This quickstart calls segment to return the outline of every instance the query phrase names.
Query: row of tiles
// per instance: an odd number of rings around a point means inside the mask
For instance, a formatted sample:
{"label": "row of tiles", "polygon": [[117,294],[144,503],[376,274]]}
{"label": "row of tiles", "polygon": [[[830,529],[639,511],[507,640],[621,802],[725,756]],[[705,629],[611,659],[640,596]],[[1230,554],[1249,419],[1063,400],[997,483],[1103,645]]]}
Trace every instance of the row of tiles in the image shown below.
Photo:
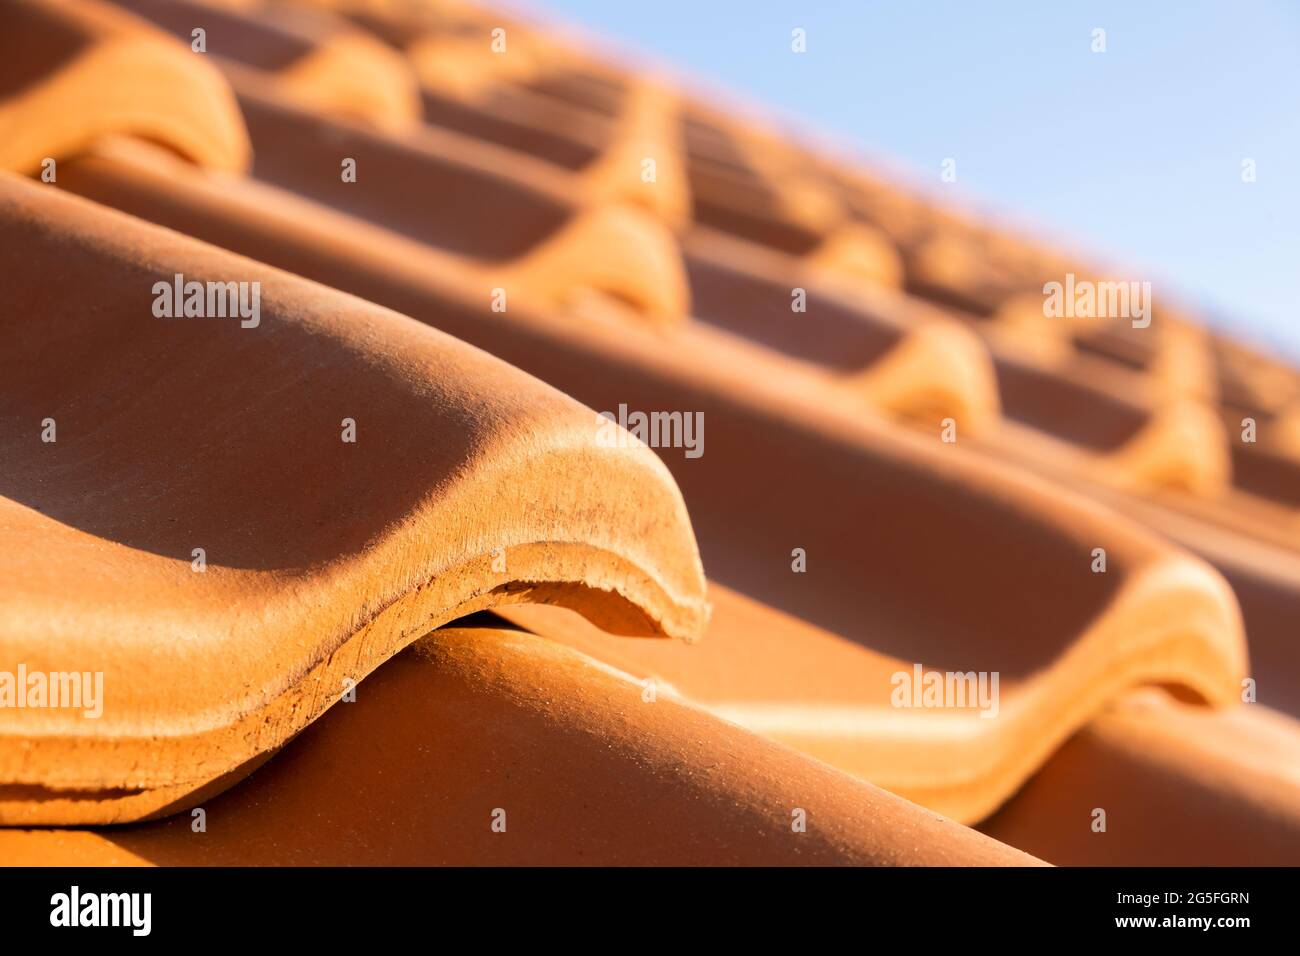
{"label": "row of tiles", "polygon": [[[527,82],[499,65],[529,52],[484,53],[464,68],[484,81],[455,95],[457,110],[435,106],[439,88],[412,90],[426,46],[484,44],[466,37],[464,19],[377,17],[369,3],[350,11],[375,37],[309,10],[279,5],[234,15],[202,3],[132,0],[127,4],[185,37],[199,21],[210,25],[214,54],[228,49],[258,158],[253,174],[461,256],[463,269],[485,262],[504,263],[483,286],[517,291],[555,306],[579,288],[598,288],[654,323],[680,323],[687,315],[788,361],[935,430],[947,416],[975,436],[1003,411],[1005,426],[987,437],[998,453],[1054,475],[1085,475],[1091,487],[1151,495],[1182,517],[1294,550],[1300,470],[1295,375],[1225,345],[1165,309],[1150,328],[1128,329],[1125,322],[1044,318],[1040,287],[1073,267],[1055,259],[1003,252],[1011,240],[979,236],[985,257],[971,255],[961,224],[933,213],[864,221],[850,193],[827,194],[830,172],[818,169],[821,199],[808,199],[811,159],[798,152],[759,164],[744,158],[775,152],[771,136],[738,147],[735,135],[685,110],[660,84],[623,79],[615,103],[572,97],[574,85],[555,82],[575,67],[533,68]],[[253,92],[273,85],[287,100],[302,101],[296,72],[333,74],[336,83],[312,82],[318,105],[383,128],[378,136],[313,130],[310,119]],[[383,100],[422,98],[398,125],[384,108],[357,104],[344,77],[359,71],[394,77]],[[970,291],[980,278],[1009,271],[1018,278],[988,307],[960,303],[952,288]],[[651,212],[651,222],[603,210],[603,228],[584,227],[580,210],[614,202]],[[353,184],[313,157],[346,154],[368,172]],[[783,240],[780,229],[799,219],[819,222],[806,241]],[[580,162],[549,142],[566,137],[588,143]],[[936,270],[949,274],[949,292],[931,294]],[[641,180],[645,155],[659,164],[653,183]],[[795,289],[807,292],[797,321],[790,312]],[[753,194],[780,188],[791,195],[765,202]],[[704,176],[694,166],[711,162],[725,169]],[[340,44],[367,69],[332,53]],[[726,305],[740,295],[750,307],[742,312]],[[409,64],[379,42],[398,43]],[[770,209],[761,228],[752,223],[759,208]],[[334,85],[345,89],[322,105]],[[403,184],[421,184],[415,198]]]}
{"label": "row of tiles", "polygon": [[[850,414],[824,414],[812,378],[788,374],[760,389],[750,381],[759,353],[728,351],[731,341],[676,328],[670,344],[654,328],[630,342],[628,325],[574,327],[571,319],[517,308],[500,315],[484,310],[480,277],[398,230],[376,230],[301,199],[311,189],[274,190],[252,182],[219,182],[135,149],[117,147],[60,169],[59,183],[226,246],[347,288],[451,330],[541,374],[600,407],[619,395],[706,409],[711,429],[707,468],[674,467],[693,513],[711,574],[852,639],[863,674],[885,665],[870,659],[895,641],[893,660],[941,661],[972,638],[963,626],[914,600],[921,582],[952,582],[953,599],[987,620],[975,645],[1010,678],[1009,713],[1021,718],[1002,722],[966,761],[986,768],[975,786],[925,778],[915,764],[951,762],[952,743],[938,727],[930,758],[909,753],[894,785],[939,800],[945,789],[958,791],[948,811],[973,819],[983,815],[1124,681],[1161,678],[1185,682],[1209,698],[1227,699],[1241,667],[1230,599],[1201,566],[1171,555],[1121,527],[1105,527],[1099,536],[1111,543],[1111,578],[1072,577],[1070,552],[1087,565],[1089,524],[1100,520],[1079,502],[1060,503],[1040,486],[953,450],[945,462],[930,445]],[[776,701],[762,684],[762,665],[748,672],[735,660],[740,689],[726,707],[746,707],[771,731],[771,715],[808,703],[801,688]],[[843,527],[878,530],[851,491],[867,477],[890,504],[896,526],[865,555],[859,541],[844,540]],[[1076,608],[1049,601],[1000,614],[994,596],[1039,585],[1048,598],[1066,588],[1083,587]],[[784,557],[794,539],[830,572],[794,579]],[[261,89],[240,90],[246,116],[261,98],[280,118],[292,111]],[[1019,551],[1024,559],[985,577],[980,554]],[[845,750],[871,740],[872,714],[855,713]],[[720,603],[707,647],[736,619],[738,599]],[[863,593],[860,575],[884,580],[874,596],[911,581],[888,605]],[[657,358],[652,350],[688,344],[695,333],[696,362]],[[1057,645],[1014,654],[1016,627],[1032,641],[1053,634]],[[949,559],[918,546],[927,528],[944,546],[959,545]],[[87,207],[71,207],[56,235],[77,234],[72,225]],[[745,531],[744,515],[770,514],[768,526]],[[869,692],[844,702],[863,711],[879,701]],[[977,515],[941,505],[956,492]],[[773,457],[790,471],[788,482],[771,478]],[[319,119],[337,135],[361,135],[344,124]],[[1053,659],[1071,663],[1047,669],[1054,681],[1033,679]],[[772,615],[758,618],[757,633],[774,633]],[[1037,568],[1039,548],[1063,558]],[[1010,515],[1019,521],[1014,530],[995,531]],[[157,257],[158,239],[136,241]],[[126,258],[119,250],[110,274],[120,271]],[[19,219],[44,215],[29,204]],[[233,515],[218,515],[211,527],[223,527]],[[1192,632],[1171,644],[1167,631]],[[917,478],[928,478],[929,495],[917,489]],[[1099,666],[1081,670],[1072,665],[1091,659]],[[871,620],[863,621],[863,604],[874,605]],[[868,576],[873,554],[883,565]],[[1174,621],[1173,607],[1191,610]]]}
{"label": "row of tiles", "polygon": [[[50,540],[40,564],[14,548],[17,614],[27,627],[10,635],[9,656],[46,671],[91,670],[111,675],[124,711],[92,728],[68,715],[63,746],[17,753],[12,783],[110,790],[147,787],[141,808],[152,810],[198,776],[219,777],[288,737],[332,702],[327,687],[364,674],[426,626],[487,604],[536,596],[542,580],[604,630],[696,637],[704,628],[703,581],[688,519],[668,470],[646,447],[597,448],[599,428],[575,403],[546,398],[540,385],[399,317],[161,231],[41,186],[12,181],[6,203],[12,256],[36,263],[10,291],[14,317],[50,309],[56,319],[12,330],[22,347],[9,439],[26,467],[14,475],[12,530],[25,540]],[[875,421],[829,417],[796,395],[744,395],[732,387],[744,367],[674,378],[679,356],[614,365],[590,355],[581,367],[589,385],[639,401],[688,395],[709,424],[707,455],[671,460],[713,577],[788,613],[784,617],[736,594],[715,599],[709,641],[666,678],[675,686],[709,674],[701,654],[723,653],[729,703],[704,684],[685,692],[723,707],[751,700],[760,712],[846,702],[866,712],[855,750],[874,753],[878,766],[851,768],[965,819],[978,819],[1009,794],[1070,731],[1124,686],[1143,680],[1180,681],[1212,702],[1234,700],[1246,661],[1236,608],[1229,590],[1206,566],[1043,484]],[[890,751],[890,677],[909,662],[1002,674],[1003,705],[997,720],[924,720]],[[262,323],[141,322],[143,291],[159,274],[262,283]],[[161,697],[157,656],[181,631],[188,640],[163,658],[163,671],[220,652],[229,660],[205,687],[188,683]],[[924,779],[946,765],[974,726],[987,754],[975,783]],[[60,602],[68,570],[98,556],[112,568],[91,577],[63,620],[32,611]],[[109,299],[88,326],[79,285],[51,293],[54,274],[72,267]],[[556,344],[503,326],[507,359],[522,351],[564,359]],[[791,666],[825,646],[828,659],[809,673],[840,676],[836,687],[790,680]],[[458,315],[482,327],[485,313],[425,292],[442,326]],[[170,768],[141,726],[184,729]],[[199,577],[183,559],[199,546],[215,565]],[[365,446],[342,443],[334,420],[355,422]],[[31,422],[56,421],[60,440],[46,445]],[[48,714],[16,713],[15,735],[26,732]],[[417,471],[399,464],[434,438]],[[1093,547],[1107,550],[1107,572],[1093,573]],[[238,370],[237,378],[201,376],[205,367]],[[796,547],[812,566],[797,573],[789,557]],[[139,769],[141,748],[152,748],[151,777]],[[55,810],[48,800],[31,809],[44,823]],[[941,603],[921,599],[932,584],[946,591]],[[211,760],[198,759],[197,740],[212,740]],[[99,614],[103,605],[134,608],[129,616]],[[118,407],[126,388],[144,396]],[[124,368],[147,372],[123,385]],[[176,599],[159,608],[159,588]]]}

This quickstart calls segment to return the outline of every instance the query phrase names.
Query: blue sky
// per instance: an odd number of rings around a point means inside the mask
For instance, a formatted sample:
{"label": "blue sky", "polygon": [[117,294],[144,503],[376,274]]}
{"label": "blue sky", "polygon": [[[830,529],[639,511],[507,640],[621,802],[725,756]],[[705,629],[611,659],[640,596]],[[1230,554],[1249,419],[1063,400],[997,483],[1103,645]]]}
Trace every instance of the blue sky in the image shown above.
{"label": "blue sky", "polygon": [[[1259,0],[1208,2],[944,2],[940,0],[860,0],[853,2],[536,0],[528,8],[572,21],[776,111],[798,123],[833,134],[929,192],[958,199],[1152,281],[1157,305],[1163,289],[1208,311],[1217,324],[1300,356],[1300,3]],[[957,183],[940,183],[940,165],[947,156],[956,159]],[[807,53],[790,52],[791,29],[806,29]],[[1092,53],[1092,30],[1106,30],[1106,53]],[[1255,160],[1257,182],[1242,183],[1242,159]]]}

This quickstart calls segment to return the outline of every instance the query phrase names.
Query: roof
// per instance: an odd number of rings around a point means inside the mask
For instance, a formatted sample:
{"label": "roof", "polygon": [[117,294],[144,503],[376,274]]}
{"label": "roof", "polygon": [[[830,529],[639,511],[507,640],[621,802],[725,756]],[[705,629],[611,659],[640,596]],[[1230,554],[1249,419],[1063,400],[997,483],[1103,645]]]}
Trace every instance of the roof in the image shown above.
{"label": "roof", "polygon": [[[1096,268],[937,206],[757,122],[737,119],[647,69],[621,67],[543,27],[454,1],[17,0],[0,46],[0,208],[7,393],[0,428],[10,470],[0,497],[0,672],[102,674],[104,712],[0,706],[0,857],[34,863],[763,863],[940,864],[1293,862],[1300,857],[1299,678],[1289,628],[1300,608],[1300,374],[1158,304],[1147,322],[1047,315],[1045,283],[1111,280]],[[228,822],[197,840],[189,823],[197,807]],[[323,786],[341,764],[357,768],[347,789]],[[629,440],[638,412],[665,431]],[[311,813],[319,828],[286,827],[289,813]]]}

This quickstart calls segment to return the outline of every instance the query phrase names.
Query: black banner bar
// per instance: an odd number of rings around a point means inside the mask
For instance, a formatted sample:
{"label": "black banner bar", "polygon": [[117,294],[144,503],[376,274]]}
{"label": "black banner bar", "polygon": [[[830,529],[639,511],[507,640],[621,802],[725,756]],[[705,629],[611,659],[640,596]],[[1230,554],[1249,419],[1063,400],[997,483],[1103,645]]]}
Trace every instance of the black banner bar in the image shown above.
{"label": "black banner bar", "polygon": [[385,938],[408,938],[449,923],[486,928],[494,937],[512,928],[580,933],[621,923],[626,934],[660,937],[671,925],[723,928],[728,935],[767,935],[783,928],[822,937],[828,930],[875,934],[911,925],[928,941],[982,937],[991,932],[1005,939],[1127,937],[1152,942],[1198,936],[1228,944],[1259,928],[1277,933],[1290,924],[1296,872],[1282,869],[1112,869],[718,870],[125,869],[0,869],[0,916],[5,942],[77,936],[82,941],[259,943],[282,937],[289,943],[370,944]]}

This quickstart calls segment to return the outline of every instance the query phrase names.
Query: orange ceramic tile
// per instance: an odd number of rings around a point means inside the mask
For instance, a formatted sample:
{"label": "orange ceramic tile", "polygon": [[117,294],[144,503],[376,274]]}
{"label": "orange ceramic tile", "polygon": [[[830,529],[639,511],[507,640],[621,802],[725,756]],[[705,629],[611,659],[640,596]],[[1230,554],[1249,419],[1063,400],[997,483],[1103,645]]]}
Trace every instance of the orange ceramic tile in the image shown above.
{"label": "orange ceramic tile", "polygon": [[580,653],[527,633],[483,627],[438,630],[386,664],[357,688],[356,702],[337,706],[238,787],[203,803],[206,830],[195,833],[189,813],[156,823],[94,831],[0,831],[0,857],[7,861],[185,865],[1034,865],[1033,858],[664,695],[650,699],[639,682]]}
{"label": "orange ceramic tile", "polygon": [[[1220,705],[1234,701],[1241,676],[1239,650],[1218,642],[1235,628],[1233,610],[1208,602],[1203,570],[1174,562],[1113,599],[1114,603],[1063,645],[1052,646],[1050,629],[978,647],[973,627],[965,648],[935,646],[919,655],[921,640],[903,636],[904,616],[884,611],[880,594],[865,588],[859,593],[864,627],[843,637],[715,584],[710,588],[714,615],[700,645],[677,648],[661,642],[619,642],[558,608],[511,608],[500,613],[522,626],[575,647],[737,723],[960,821],[981,821],[1022,784],[1074,730],[1129,687],[1150,683],[1173,684]],[[960,681],[963,701],[925,704],[923,687],[947,694]],[[927,586],[900,571],[893,586],[912,595]],[[1013,655],[1011,647],[1033,644],[1035,652]],[[971,615],[989,613],[965,603]],[[1230,600],[1221,584],[1219,601]]]}
{"label": "orange ceramic tile", "polygon": [[1300,723],[1254,703],[1211,714],[1156,691],[1146,691],[1126,699],[1073,738],[1007,806],[982,827],[983,831],[1062,865],[1293,866],[1300,857]]}
{"label": "orange ceramic tile", "polygon": [[[7,327],[5,438],[10,471],[3,498],[5,593],[0,601],[0,658],[37,673],[93,673],[104,694],[86,708],[0,709],[0,818],[7,824],[137,819],[222,780],[296,733],[374,667],[431,626],[500,601],[549,600],[572,603],[618,632],[696,637],[704,621],[703,579],[686,511],[667,470],[644,446],[602,447],[594,413],[494,359],[394,313],[125,217],[48,187],[9,177],[0,182]],[[87,306],[88,287],[103,297]]]}
{"label": "orange ceramic tile", "polygon": [[58,176],[49,163],[80,152],[101,137],[113,133],[127,133],[155,140],[201,163],[223,170],[241,169],[247,161],[248,140],[232,95],[213,67],[144,22],[98,0],[70,0],[62,3],[14,0],[3,9],[4,25],[0,38],[0,169]]}
{"label": "orange ceramic tile", "polygon": [[414,73],[401,56],[383,43],[325,12],[282,6],[245,10],[229,9],[208,0],[115,0],[119,5],[151,21],[189,44],[196,29],[203,31],[204,53],[225,62],[226,69],[251,69],[265,73],[276,87],[301,102],[346,116],[356,117],[386,128],[399,129],[416,123],[420,109]]}

